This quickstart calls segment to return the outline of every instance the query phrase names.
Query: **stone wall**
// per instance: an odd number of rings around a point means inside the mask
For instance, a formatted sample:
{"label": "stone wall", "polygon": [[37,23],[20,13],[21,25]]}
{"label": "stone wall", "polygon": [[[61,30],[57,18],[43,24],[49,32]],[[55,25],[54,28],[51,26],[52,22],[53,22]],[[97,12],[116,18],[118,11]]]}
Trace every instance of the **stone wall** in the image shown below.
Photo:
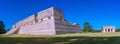
{"label": "stone wall", "polygon": [[82,32],[80,29],[79,25],[74,23],[72,23],[65,21],[63,11],[56,8],[54,8],[54,12],[55,22],[55,26],[56,34],[71,33],[78,33]]}
{"label": "stone wall", "polygon": [[82,32],[80,29],[79,25],[75,24],[72,24],[58,20],[55,20],[55,29],[57,34],[61,34],[65,33],[63,34],[68,33],[78,33]]}
{"label": "stone wall", "polygon": [[55,19],[59,20],[64,21],[64,16],[63,11],[56,8],[54,8],[54,15]]}
{"label": "stone wall", "polygon": [[25,26],[21,26],[19,30],[19,33],[17,34],[36,34],[36,35],[40,34],[44,34],[45,36],[45,34],[49,35],[53,34],[51,35],[55,34],[55,29],[54,22],[53,9],[54,8],[51,8],[47,9],[43,11],[37,13],[37,15],[35,15],[35,19],[37,20],[32,20],[36,22],[35,24]]}
{"label": "stone wall", "polygon": [[33,25],[24,26],[20,27],[18,35],[19,34],[30,34],[39,35],[43,35],[41,34],[46,35],[46,34],[49,35],[55,35],[55,29],[54,22],[54,18],[49,19],[45,20],[44,20],[39,23],[37,23]]}
{"label": "stone wall", "polygon": [[71,23],[70,23],[64,20],[64,16],[62,11],[56,8],[52,7],[50,8],[49,8],[40,12],[39,12],[36,14],[24,19],[25,20],[22,20],[14,25],[13,24],[13,29],[6,34],[8,34],[12,33],[21,34],[25,34],[40,35],[53,35],[57,34],[70,33],[77,33],[81,32],[79,25],[74,23],[75,24]]}
{"label": "stone wall", "polygon": [[13,28],[17,28],[23,26],[35,24],[36,15],[33,15],[29,17],[24,19],[25,20],[22,20],[14,25],[13,24]]}
{"label": "stone wall", "polygon": [[47,18],[54,15],[53,12],[53,8],[49,8],[40,12],[38,12],[37,17],[38,20],[45,19],[43,18]]}

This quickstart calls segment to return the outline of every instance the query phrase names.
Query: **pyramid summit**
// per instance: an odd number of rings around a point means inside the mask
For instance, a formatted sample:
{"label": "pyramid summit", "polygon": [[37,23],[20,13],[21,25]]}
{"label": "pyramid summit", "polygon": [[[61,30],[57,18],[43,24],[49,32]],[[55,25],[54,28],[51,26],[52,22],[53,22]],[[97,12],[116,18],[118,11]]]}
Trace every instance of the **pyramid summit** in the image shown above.
{"label": "pyramid summit", "polygon": [[25,34],[40,35],[54,35],[58,34],[73,33],[79,33],[83,31],[80,30],[80,26],[76,23],[72,23],[65,21],[63,11],[57,8],[53,7],[46,9],[37,13],[38,14],[32,15],[24,19],[13,25],[12,29],[5,34]]}

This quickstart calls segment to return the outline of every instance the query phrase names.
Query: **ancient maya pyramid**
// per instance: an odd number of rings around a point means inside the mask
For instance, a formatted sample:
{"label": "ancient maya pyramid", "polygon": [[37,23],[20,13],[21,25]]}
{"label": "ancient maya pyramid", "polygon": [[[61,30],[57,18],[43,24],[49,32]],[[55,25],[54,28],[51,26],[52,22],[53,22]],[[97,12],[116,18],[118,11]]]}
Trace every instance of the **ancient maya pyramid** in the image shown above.
{"label": "ancient maya pyramid", "polygon": [[12,29],[8,32],[5,34],[25,34],[40,35],[54,35],[58,34],[73,33],[77,33],[81,32],[79,25],[75,23],[72,23],[65,21],[63,13],[64,12],[54,7],[50,7],[52,8],[49,8],[40,12],[38,12],[38,13],[28,17],[29,18],[24,18],[26,19],[22,20],[14,25],[13,25]]}

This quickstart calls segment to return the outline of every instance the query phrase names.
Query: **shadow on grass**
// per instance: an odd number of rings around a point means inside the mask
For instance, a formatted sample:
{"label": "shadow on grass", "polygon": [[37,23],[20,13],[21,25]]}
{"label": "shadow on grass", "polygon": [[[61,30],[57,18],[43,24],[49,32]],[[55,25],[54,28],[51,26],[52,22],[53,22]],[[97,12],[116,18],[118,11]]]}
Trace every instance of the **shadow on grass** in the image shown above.
{"label": "shadow on grass", "polygon": [[27,37],[29,38],[25,37],[0,37],[0,44],[120,44],[120,37],[83,37],[77,36],[79,37],[47,37],[49,38],[45,37]]}

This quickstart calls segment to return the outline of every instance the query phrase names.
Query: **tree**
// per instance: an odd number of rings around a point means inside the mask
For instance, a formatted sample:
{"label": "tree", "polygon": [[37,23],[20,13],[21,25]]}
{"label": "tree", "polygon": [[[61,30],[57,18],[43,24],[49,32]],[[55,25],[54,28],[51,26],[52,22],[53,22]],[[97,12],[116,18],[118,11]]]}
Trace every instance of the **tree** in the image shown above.
{"label": "tree", "polygon": [[120,28],[119,28],[115,30],[117,31],[115,32],[120,32]]}
{"label": "tree", "polygon": [[98,29],[94,30],[96,29],[92,30],[92,32],[101,32],[101,30],[96,30]]}
{"label": "tree", "polygon": [[92,28],[89,24],[88,22],[84,22],[84,25],[83,32],[92,32]]}
{"label": "tree", "polygon": [[4,21],[0,21],[0,34],[4,34],[6,31],[5,30],[5,26],[3,22]]}

